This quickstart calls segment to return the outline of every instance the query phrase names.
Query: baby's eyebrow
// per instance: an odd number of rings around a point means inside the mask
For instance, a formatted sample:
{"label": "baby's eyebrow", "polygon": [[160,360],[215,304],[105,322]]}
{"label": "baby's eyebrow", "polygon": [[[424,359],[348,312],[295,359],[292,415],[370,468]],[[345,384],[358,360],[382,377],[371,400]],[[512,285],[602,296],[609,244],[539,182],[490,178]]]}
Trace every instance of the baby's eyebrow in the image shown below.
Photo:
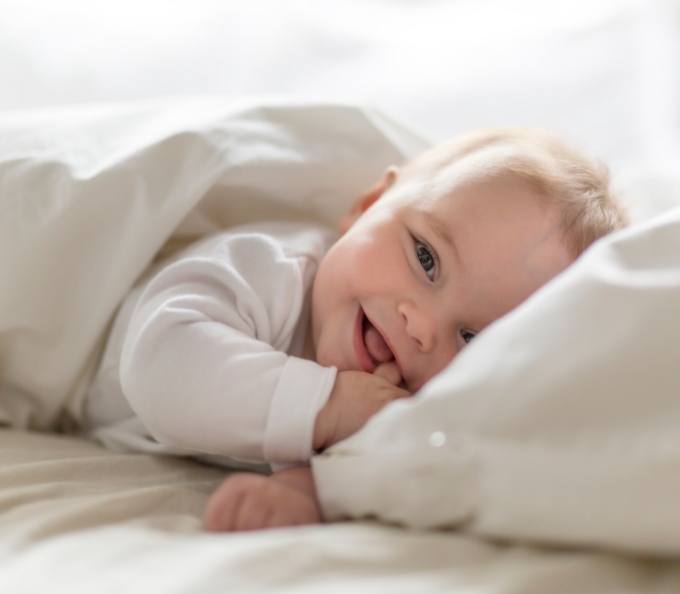
{"label": "baby's eyebrow", "polygon": [[448,245],[453,252],[458,263],[462,268],[462,260],[456,244],[450,232],[449,226],[437,215],[429,211],[423,210],[421,212],[434,233],[439,237],[442,242]]}

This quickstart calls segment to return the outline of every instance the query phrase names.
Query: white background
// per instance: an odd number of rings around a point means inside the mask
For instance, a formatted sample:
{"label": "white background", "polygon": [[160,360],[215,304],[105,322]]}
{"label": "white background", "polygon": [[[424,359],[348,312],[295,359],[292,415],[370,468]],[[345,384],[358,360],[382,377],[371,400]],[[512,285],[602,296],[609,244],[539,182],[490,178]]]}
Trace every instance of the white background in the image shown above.
{"label": "white background", "polygon": [[119,0],[105,3],[94,0],[0,0],[0,110],[88,102],[107,102],[173,95],[218,94],[228,97],[287,97],[357,102],[378,107],[436,141],[473,128],[503,125],[539,126],[556,132],[610,165],[617,184],[635,193],[641,188],[659,203],[678,188],[676,174],[680,167],[680,0],[584,0],[560,1],[518,0],[511,2],[496,0],[251,0],[240,2],[221,0]]}

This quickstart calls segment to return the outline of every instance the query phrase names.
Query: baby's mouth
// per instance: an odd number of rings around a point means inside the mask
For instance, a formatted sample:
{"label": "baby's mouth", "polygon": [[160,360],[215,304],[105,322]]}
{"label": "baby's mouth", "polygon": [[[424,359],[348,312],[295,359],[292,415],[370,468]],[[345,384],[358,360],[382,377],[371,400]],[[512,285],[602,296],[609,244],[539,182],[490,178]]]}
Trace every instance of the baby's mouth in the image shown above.
{"label": "baby's mouth", "polygon": [[395,359],[394,355],[382,335],[370,321],[364,311],[362,322],[362,330],[364,343],[367,351],[376,366]]}

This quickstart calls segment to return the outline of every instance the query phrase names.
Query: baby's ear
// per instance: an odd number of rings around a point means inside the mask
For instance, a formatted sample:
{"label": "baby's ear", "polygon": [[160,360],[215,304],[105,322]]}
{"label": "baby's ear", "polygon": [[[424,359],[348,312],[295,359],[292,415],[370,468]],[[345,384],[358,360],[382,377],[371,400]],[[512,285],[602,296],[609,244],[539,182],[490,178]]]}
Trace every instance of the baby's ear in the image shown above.
{"label": "baby's ear", "polygon": [[353,204],[349,213],[342,217],[339,223],[340,232],[344,234],[360,217],[371,206],[394,184],[399,175],[399,169],[393,165],[386,170],[384,174],[378,182],[358,198]]}

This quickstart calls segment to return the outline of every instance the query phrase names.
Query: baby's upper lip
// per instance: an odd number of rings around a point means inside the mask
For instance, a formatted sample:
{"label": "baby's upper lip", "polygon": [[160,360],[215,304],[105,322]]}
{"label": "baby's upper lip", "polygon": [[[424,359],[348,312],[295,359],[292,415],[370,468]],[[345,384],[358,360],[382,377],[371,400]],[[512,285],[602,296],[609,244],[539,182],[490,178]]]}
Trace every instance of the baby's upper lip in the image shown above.
{"label": "baby's upper lip", "polygon": [[375,323],[373,319],[368,315],[364,308],[364,314],[367,319],[370,323],[376,330],[381,336],[392,353],[394,358],[395,363],[403,380],[404,378],[403,368],[402,366],[397,352],[389,338],[379,325]]}

